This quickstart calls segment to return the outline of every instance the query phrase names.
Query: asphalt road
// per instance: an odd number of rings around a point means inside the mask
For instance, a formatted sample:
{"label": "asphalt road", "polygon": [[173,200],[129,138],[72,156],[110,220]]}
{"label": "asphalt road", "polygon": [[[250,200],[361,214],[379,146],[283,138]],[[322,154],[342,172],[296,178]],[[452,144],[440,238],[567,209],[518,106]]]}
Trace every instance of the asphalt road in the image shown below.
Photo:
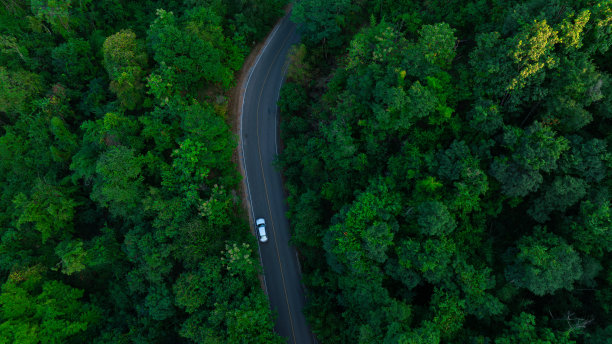
{"label": "asphalt road", "polygon": [[258,244],[263,267],[267,292],[273,312],[277,314],[275,331],[293,344],[315,342],[303,312],[305,302],[300,270],[295,249],[289,245],[289,224],[285,214],[287,207],[280,174],[273,166],[273,161],[278,152],[278,120],[277,101],[286,70],[286,55],[291,45],[300,41],[294,25],[286,15],[279,23],[270,35],[250,72],[245,88],[240,130],[242,157],[246,175],[247,191],[251,205],[253,218],[265,218],[268,237],[268,242]]}

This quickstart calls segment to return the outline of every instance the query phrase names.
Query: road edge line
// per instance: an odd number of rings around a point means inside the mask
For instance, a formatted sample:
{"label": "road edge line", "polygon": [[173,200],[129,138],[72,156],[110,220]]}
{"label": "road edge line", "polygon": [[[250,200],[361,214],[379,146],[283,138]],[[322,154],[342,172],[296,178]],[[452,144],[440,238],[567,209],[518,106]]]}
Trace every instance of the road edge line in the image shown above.
{"label": "road edge line", "polygon": [[[240,145],[239,154],[239,168],[244,171],[244,176],[243,181],[246,185],[245,191],[247,192],[248,200],[248,214],[250,219],[249,224],[250,229],[255,217],[252,205],[252,199],[250,191],[250,186],[248,180],[248,175],[245,160],[243,140],[243,120],[245,96],[253,73],[266,49],[274,37],[276,33],[288,15],[287,14],[279,20],[271,34],[268,37],[264,46],[258,56],[253,66],[249,70],[249,75],[245,84],[241,91],[240,95],[242,99],[240,110],[239,123],[239,147]],[[259,260],[262,271],[261,275],[263,278],[265,293],[269,300],[269,295],[266,278],[263,272],[263,263],[261,257],[261,250],[259,240],[257,240]]]}

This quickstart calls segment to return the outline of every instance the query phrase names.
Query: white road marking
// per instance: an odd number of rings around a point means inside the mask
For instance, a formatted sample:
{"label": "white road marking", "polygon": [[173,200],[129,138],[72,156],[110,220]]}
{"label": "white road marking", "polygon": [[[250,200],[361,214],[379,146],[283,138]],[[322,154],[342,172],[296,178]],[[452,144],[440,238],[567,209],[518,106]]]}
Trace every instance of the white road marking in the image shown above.
{"label": "white road marking", "polygon": [[270,217],[271,229],[274,234],[273,239],[277,254],[280,271],[284,293],[290,320],[293,342],[296,343],[296,338],[293,323],[291,309],[288,299],[288,297],[282,264],[282,262],[278,248],[278,244],[276,237],[274,222],[274,219],[272,215],[272,208],[270,203],[265,173],[263,166],[263,161],[261,153],[259,130],[259,113],[263,91],[268,79],[270,71],[272,70],[272,66],[275,62],[279,54],[283,49],[288,38],[290,38],[293,32],[293,28],[282,43],[280,49],[273,58],[272,63],[264,79],[262,89],[261,87],[256,110],[256,126],[257,142],[260,166],[262,174],[266,199],[268,206],[268,212]]}
{"label": "white road marking", "polygon": [[295,252],[296,258],[296,262],[297,260],[298,267],[300,274],[301,275],[302,275],[302,271],[300,262],[299,261],[299,257],[297,251]]}
{"label": "white road marking", "polygon": [[[278,23],[273,32],[268,39],[265,45],[260,54],[259,54],[253,67],[251,67],[248,78],[242,93],[242,99],[240,119],[240,143],[242,154],[243,165],[245,172],[245,179],[247,186],[247,192],[249,196],[249,201],[252,206],[252,201],[248,179],[247,167],[245,161],[244,155],[243,136],[242,132],[243,132],[242,122],[244,111],[244,107],[245,95],[248,88],[249,83],[253,73],[261,57],[264,53],[269,44],[272,40],[276,33],[278,29],[282,24],[285,19],[283,19]],[[255,216],[253,210],[251,205],[251,212],[254,220]]]}
{"label": "white road marking", "polygon": [[[245,158],[243,140],[243,129],[242,125],[243,121],[244,107],[245,95],[248,88],[249,83],[253,73],[261,57],[272,40],[279,28],[284,22],[285,18],[283,18],[276,26],[274,30],[268,39],[264,47],[259,55],[256,60],[254,66],[250,68],[249,75],[246,83],[242,93],[242,99],[240,119],[240,135],[239,140],[240,146],[242,153],[242,162],[245,173],[245,180],[247,187],[247,193],[249,198],[250,208],[252,216],[252,220],[256,219],[255,218],[254,212],[252,204],[252,200],[248,178],[247,168]],[[263,263],[261,259],[261,249],[259,240],[257,240],[260,264],[263,270]],[[267,284],[265,276],[265,273],[262,273],[265,287],[266,291],[266,295],[269,295]]]}

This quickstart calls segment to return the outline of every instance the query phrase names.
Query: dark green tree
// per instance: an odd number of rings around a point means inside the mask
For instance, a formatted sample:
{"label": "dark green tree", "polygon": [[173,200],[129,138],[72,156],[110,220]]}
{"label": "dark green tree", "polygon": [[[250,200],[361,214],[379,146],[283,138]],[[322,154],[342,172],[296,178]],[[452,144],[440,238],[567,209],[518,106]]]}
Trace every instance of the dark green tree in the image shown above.
{"label": "dark green tree", "polygon": [[549,328],[537,326],[535,316],[531,314],[522,312],[520,315],[516,316],[510,321],[508,330],[505,330],[503,335],[496,338],[495,341],[496,344],[503,344],[518,343],[522,344],[533,343],[541,344],[550,343],[561,343],[565,344],[576,343],[570,339],[569,331],[564,332],[552,330]]}
{"label": "dark green tree", "polygon": [[546,228],[536,227],[534,235],[521,238],[517,244],[516,251],[513,260],[513,264],[507,267],[505,273],[506,279],[518,287],[526,288],[537,295],[551,294],[560,289],[572,290],[574,282],[582,276],[581,258],[577,252],[561,238],[546,231]]}
{"label": "dark green tree", "polygon": [[141,198],[144,192],[142,171],[142,158],[135,154],[134,150],[123,146],[113,146],[106,152],[101,155],[96,165],[96,179],[91,195],[92,199],[98,202],[101,206],[109,208],[110,212],[114,215],[124,217],[129,215],[134,216],[140,206]]}
{"label": "dark green tree", "polygon": [[0,65],[0,111],[11,114],[24,113],[32,110],[32,100],[38,97],[44,88],[43,80],[39,75],[25,71],[10,71]]}
{"label": "dark green tree", "polygon": [[304,43],[309,47],[313,47],[320,44],[324,47],[337,48],[343,43],[342,37],[343,29],[347,24],[347,15],[352,11],[353,3],[349,0],[334,1],[324,0],[308,0],[297,3],[292,12],[292,18],[295,22],[300,24],[300,32]]}

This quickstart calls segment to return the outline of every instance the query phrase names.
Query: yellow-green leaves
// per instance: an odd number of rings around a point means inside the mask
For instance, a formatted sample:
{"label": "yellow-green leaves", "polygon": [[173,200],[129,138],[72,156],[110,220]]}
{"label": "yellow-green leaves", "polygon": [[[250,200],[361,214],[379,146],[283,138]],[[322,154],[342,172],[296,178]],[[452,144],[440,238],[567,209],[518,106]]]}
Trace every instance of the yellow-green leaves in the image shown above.
{"label": "yellow-green leaves", "polygon": [[557,58],[553,52],[555,45],[560,42],[557,31],[548,25],[546,20],[536,21],[525,30],[515,37],[516,42],[513,49],[510,52],[519,74],[512,79],[506,89],[510,91],[515,89],[524,87],[528,79],[545,68],[553,68],[557,62]]}
{"label": "yellow-green leaves", "polygon": [[571,17],[565,19],[561,25],[561,31],[562,35],[561,38],[563,43],[569,47],[576,49],[582,48],[582,42],[584,35],[584,29],[590,18],[591,14],[589,10],[584,10],[571,22]]}

